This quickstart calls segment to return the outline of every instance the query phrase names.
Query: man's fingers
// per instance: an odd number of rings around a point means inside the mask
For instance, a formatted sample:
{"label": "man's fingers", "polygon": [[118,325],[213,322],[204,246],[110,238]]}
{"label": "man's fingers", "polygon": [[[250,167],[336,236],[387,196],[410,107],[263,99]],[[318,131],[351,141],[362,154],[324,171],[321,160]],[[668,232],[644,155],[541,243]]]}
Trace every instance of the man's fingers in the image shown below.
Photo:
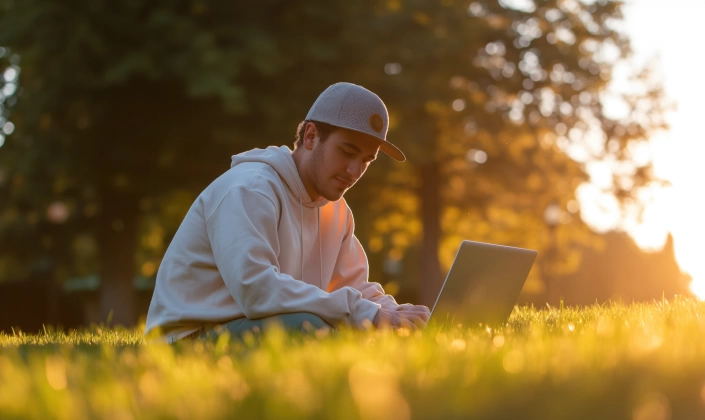
{"label": "man's fingers", "polygon": [[427,318],[424,318],[426,313],[420,312],[404,312],[404,316],[406,320],[415,326],[421,328],[425,326],[427,322]]}
{"label": "man's fingers", "polygon": [[395,328],[407,328],[413,330],[417,329],[417,325],[414,321],[415,317],[407,312],[395,312],[392,316],[395,321]]}
{"label": "man's fingers", "polygon": [[398,306],[397,311],[414,312],[424,312],[429,314],[430,316],[430,310],[427,306],[423,305],[403,304]]}
{"label": "man's fingers", "polygon": [[386,310],[380,309],[379,317],[379,321],[377,327],[380,328],[384,328],[393,327],[394,325],[393,319],[390,317]]}
{"label": "man's fingers", "polygon": [[392,313],[389,315],[390,325],[391,327],[396,329],[397,328],[410,328],[410,321],[405,316],[401,316],[401,314],[397,313]]}
{"label": "man's fingers", "polygon": [[379,318],[377,328],[407,328],[414,330],[425,326],[429,318],[430,312],[427,307],[420,305],[416,305],[406,304],[409,309],[403,310],[392,310],[380,309]]}
{"label": "man's fingers", "polygon": [[418,327],[421,328],[425,326],[426,322],[421,317],[417,316],[413,316],[410,320],[412,322]]}
{"label": "man's fingers", "polygon": [[421,305],[417,305],[417,307],[421,312],[422,314],[419,316],[425,321],[423,322],[428,322],[431,313],[428,307]]}
{"label": "man's fingers", "polygon": [[421,311],[429,314],[430,316],[430,310],[427,306],[423,305],[414,305],[414,309],[418,311]]}
{"label": "man's fingers", "polygon": [[406,318],[398,318],[399,322],[398,323],[398,327],[403,328],[407,328],[412,330],[416,329],[416,325],[410,319]]}
{"label": "man's fingers", "polygon": [[428,321],[430,317],[430,313],[426,311],[418,310],[416,311],[404,311],[404,314],[408,316],[413,316],[418,317],[422,319],[426,322]]}

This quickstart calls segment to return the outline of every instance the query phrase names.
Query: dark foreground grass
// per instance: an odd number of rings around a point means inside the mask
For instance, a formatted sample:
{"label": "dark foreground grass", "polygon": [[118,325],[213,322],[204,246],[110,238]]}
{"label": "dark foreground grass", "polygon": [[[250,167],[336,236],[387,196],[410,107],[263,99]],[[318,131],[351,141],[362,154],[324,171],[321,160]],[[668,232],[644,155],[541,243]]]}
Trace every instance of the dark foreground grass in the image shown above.
{"label": "dark foreground grass", "polygon": [[109,330],[99,327],[66,333],[50,331],[36,335],[0,334],[0,419],[168,418],[201,419],[209,418],[442,419],[480,418],[487,419],[705,419],[705,303],[683,297],[674,301],[632,305],[612,304],[582,308],[548,309],[516,308],[507,325],[497,330],[430,327],[421,332],[399,331],[341,332],[335,336],[297,337],[275,330],[258,339],[249,336],[244,342],[232,342],[223,337],[217,342],[191,342],[174,345],[145,344],[139,330]]}

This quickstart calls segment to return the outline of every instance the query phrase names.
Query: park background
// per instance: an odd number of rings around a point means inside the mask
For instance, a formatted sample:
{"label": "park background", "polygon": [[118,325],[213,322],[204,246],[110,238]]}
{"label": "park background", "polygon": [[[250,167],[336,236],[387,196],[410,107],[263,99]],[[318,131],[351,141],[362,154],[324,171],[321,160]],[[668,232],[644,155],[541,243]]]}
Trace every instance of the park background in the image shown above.
{"label": "park background", "polygon": [[43,0],[1,1],[0,9],[0,329],[40,330],[45,323],[70,327],[105,321],[133,326],[146,312],[159,262],[183,216],[199,192],[229,167],[230,156],[252,148],[293,143],[294,129],[322,89],[339,80],[358,83],[381,95],[390,112],[389,139],[404,150],[410,160],[402,164],[382,157],[346,196],[356,218],[356,231],[370,259],[370,280],[379,282],[400,301],[432,304],[461,239],[469,239],[538,249],[539,257],[520,296],[520,304],[578,305],[610,300],[645,301],[682,294],[703,295],[705,278],[697,257],[703,228],[697,173],[702,145],[698,122],[703,86],[695,76],[703,64],[695,31],[704,7],[693,1],[619,3],[610,1],[408,1],[310,2],[262,1],[256,5],[206,1],[67,2]]}

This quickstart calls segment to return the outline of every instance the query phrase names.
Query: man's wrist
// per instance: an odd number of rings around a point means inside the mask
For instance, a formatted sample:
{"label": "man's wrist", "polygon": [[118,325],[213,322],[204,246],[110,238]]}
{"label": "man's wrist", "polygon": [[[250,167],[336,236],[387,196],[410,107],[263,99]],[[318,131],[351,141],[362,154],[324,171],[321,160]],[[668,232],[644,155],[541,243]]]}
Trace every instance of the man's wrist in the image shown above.
{"label": "man's wrist", "polygon": [[354,328],[364,329],[368,328],[369,324],[373,324],[380,308],[380,305],[365,299],[360,299],[360,300],[355,307],[351,317],[351,323]]}

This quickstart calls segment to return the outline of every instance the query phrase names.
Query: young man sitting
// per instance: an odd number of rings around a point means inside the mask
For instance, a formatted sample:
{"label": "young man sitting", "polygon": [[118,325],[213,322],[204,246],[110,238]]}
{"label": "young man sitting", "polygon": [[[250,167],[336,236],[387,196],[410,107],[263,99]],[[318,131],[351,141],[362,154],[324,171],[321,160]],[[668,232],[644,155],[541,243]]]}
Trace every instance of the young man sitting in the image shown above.
{"label": "young man sitting", "polygon": [[376,283],[368,282],[368,263],[364,250],[355,235],[353,216],[342,195],[361,178],[380,150],[397,161],[405,161],[405,156],[397,147],[386,141],[388,115],[385,105],[377,95],[360,86],[348,83],[336,83],[325,90],[314,103],[304,121],[299,124],[293,152],[287,146],[256,149],[233,156],[231,168],[207,187],[191,206],[166,252],[158,271],[156,285],[148,314],[145,335],[157,328],[168,342],[207,335],[226,330],[235,335],[262,328],[274,320],[291,331],[345,325],[355,328],[381,326],[420,328],[429,320],[429,308],[419,305],[399,304]]}

